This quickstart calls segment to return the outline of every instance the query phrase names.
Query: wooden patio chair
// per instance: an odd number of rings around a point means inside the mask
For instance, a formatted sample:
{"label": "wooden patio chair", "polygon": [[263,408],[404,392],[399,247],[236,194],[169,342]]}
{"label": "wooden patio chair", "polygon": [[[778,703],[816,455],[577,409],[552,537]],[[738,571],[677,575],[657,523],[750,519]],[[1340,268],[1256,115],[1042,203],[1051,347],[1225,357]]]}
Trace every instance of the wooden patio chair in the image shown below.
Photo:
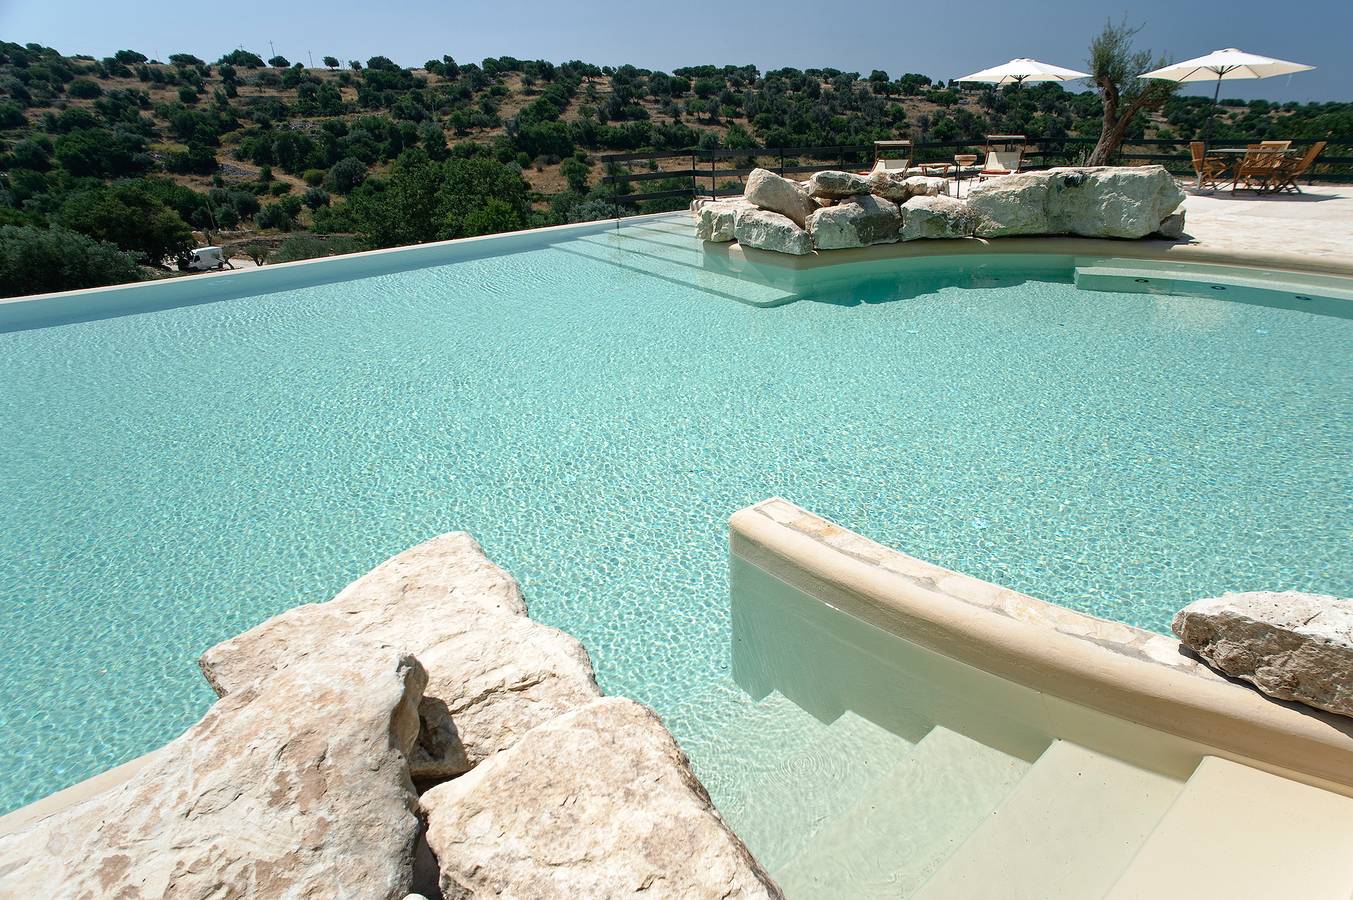
{"label": "wooden patio chair", "polygon": [[1261,143],[1247,144],[1247,152],[1237,165],[1231,185],[1232,193],[1243,183],[1244,188],[1259,191],[1266,190],[1276,175],[1285,155],[1280,150],[1264,148]]}
{"label": "wooden patio chair", "polygon": [[1216,157],[1207,157],[1205,141],[1191,141],[1190,148],[1193,168],[1197,176],[1199,188],[1210,186],[1215,191],[1219,186],[1218,181],[1224,178],[1228,170],[1228,161]]}
{"label": "wooden patio chair", "polygon": [[1309,170],[1318,156],[1322,153],[1327,145],[1327,141],[1318,141],[1311,145],[1303,155],[1295,158],[1289,157],[1284,159],[1280,165],[1272,181],[1271,189],[1275,192],[1286,190],[1302,193],[1296,181]]}
{"label": "wooden patio chair", "polygon": [[1266,140],[1260,142],[1260,147],[1265,150],[1284,151],[1290,149],[1291,144],[1291,140]]}
{"label": "wooden patio chair", "polygon": [[[912,140],[896,140],[892,141],[874,141],[875,160],[872,172],[886,172],[905,173],[912,165]],[[889,152],[899,153],[901,157],[893,159],[885,158],[884,154]]]}
{"label": "wooden patio chair", "polygon": [[985,160],[982,170],[976,176],[979,181],[987,178],[1004,176],[1018,173],[1022,165],[1026,139],[1025,135],[988,135]]}

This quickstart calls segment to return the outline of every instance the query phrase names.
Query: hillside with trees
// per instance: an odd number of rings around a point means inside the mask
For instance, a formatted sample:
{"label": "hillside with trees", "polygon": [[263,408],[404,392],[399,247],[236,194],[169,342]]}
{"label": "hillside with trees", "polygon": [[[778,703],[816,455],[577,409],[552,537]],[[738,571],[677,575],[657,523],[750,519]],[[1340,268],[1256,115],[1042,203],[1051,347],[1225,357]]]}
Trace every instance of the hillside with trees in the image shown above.
{"label": "hillside with trees", "polygon": [[[324,57],[322,69],[236,50],[212,62],[179,52],[160,62],[132,49],[104,59],[69,55],[35,44],[0,43],[0,294],[10,295],[168,275],[193,247],[212,242],[262,263],[610,217],[613,188],[602,183],[602,154],[692,148],[823,147],[905,137],[918,141],[980,140],[988,132],[1095,137],[1102,117],[1098,95],[1046,84],[1015,89],[942,83],[923,75],[702,65],[666,71],[501,57],[463,64],[447,55],[410,70],[381,55],[362,61]],[[1353,103],[1226,103],[1211,127],[1214,134],[1353,141]],[[1175,95],[1128,125],[1128,136],[1171,138],[1196,134],[1210,114],[1210,100]]]}

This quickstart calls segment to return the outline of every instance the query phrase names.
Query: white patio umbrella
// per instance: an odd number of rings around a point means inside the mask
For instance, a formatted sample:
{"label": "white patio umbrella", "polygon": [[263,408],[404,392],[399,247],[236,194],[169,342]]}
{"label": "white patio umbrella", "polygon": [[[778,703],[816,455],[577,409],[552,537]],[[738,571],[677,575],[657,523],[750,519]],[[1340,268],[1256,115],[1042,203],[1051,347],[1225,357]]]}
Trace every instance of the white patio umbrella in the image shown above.
{"label": "white patio umbrella", "polygon": [[972,81],[999,84],[1012,84],[1021,85],[1026,81],[1066,81],[1091,77],[1089,74],[1045,63],[1029,58],[1016,58],[1002,65],[983,70],[958,79],[958,81]]}
{"label": "white patio umbrella", "polygon": [[1244,79],[1258,79],[1312,70],[1314,66],[1270,58],[1232,48],[1221,50],[1145,73],[1139,77],[1185,82],[1203,82],[1215,80],[1214,109],[1219,96],[1220,86],[1223,80]]}

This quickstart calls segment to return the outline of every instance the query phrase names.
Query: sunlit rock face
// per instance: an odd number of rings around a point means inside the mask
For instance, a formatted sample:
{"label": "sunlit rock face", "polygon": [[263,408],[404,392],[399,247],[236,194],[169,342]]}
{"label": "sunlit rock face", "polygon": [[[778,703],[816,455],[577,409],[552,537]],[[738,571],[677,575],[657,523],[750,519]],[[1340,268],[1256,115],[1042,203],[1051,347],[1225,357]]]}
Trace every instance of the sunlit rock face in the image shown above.
{"label": "sunlit rock face", "polygon": [[419,707],[421,726],[410,760],[413,777],[420,780],[449,777],[464,772],[538,724],[600,695],[586,651],[573,637],[529,619],[517,581],[486,558],[477,541],[462,531],[438,536],[392,558],[342,590],[332,601],[293,608],[205,652],[199,663],[210,684],[223,696],[269,673],[337,653],[351,657],[378,654],[391,647],[412,652],[428,671],[428,685]]}
{"label": "sunlit rock face", "polygon": [[349,658],[336,654],[270,674],[228,694],[182,736],[159,750],[139,773],[119,786],[0,840],[0,896],[9,897],[363,897],[399,899],[410,890],[419,824],[416,798],[405,760],[419,732],[418,707],[427,675],[412,655],[388,650]]}
{"label": "sunlit rock face", "polygon": [[509,749],[480,764],[468,774],[427,791],[419,801],[428,823],[427,839],[440,870],[440,886],[445,898],[514,897],[567,900],[589,897],[653,896],[703,898],[780,898],[782,893],[717,813],[675,742],[652,710],[622,698],[604,698],[572,711],[532,730]]}
{"label": "sunlit rock face", "polygon": [[1247,681],[1268,695],[1353,717],[1353,600],[1290,591],[1232,593],[1193,602],[1176,614],[1171,628],[1184,644],[1224,674]]}
{"label": "sunlit rock face", "polygon": [[738,214],[735,226],[735,238],[741,246],[795,255],[803,255],[812,252],[812,243],[807,231],[788,217],[765,209],[754,209]]}
{"label": "sunlit rock face", "polygon": [[976,236],[1059,235],[1136,239],[1158,232],[1165,219],[1175,212],[1186,197],[1174,179],[1162,166],[1062,168],[990,178],[972,187],[966,202],[979,219]]}
{"label": "sunlit rock face", "polygon": [[808,217],[807,230],[816,249],[825,250],[867,246],[882,243],[893,243],[899,241],[902,221],[897,204],[868,194],[863,194],[840,201],[836,205],[820,209]]}

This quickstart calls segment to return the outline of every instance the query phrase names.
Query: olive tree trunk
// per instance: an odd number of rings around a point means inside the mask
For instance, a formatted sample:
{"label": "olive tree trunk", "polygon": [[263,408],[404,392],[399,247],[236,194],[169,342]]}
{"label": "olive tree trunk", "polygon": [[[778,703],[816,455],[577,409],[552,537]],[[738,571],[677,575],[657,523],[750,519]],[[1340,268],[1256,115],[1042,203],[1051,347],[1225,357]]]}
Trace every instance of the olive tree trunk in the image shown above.
{"label": "olive tree trunk", "polygon": [[1123,107],[1117,86],[1109,78],[1098,78],[1097,82],[1101,93],[1103,116],[1100,136],[1087,161],[1087,165],[1096,166],[1109,165],[1112,158],[1122,145],[1128,128],[1137,114],[1154,104],[1150,94],[1141,94]]}

